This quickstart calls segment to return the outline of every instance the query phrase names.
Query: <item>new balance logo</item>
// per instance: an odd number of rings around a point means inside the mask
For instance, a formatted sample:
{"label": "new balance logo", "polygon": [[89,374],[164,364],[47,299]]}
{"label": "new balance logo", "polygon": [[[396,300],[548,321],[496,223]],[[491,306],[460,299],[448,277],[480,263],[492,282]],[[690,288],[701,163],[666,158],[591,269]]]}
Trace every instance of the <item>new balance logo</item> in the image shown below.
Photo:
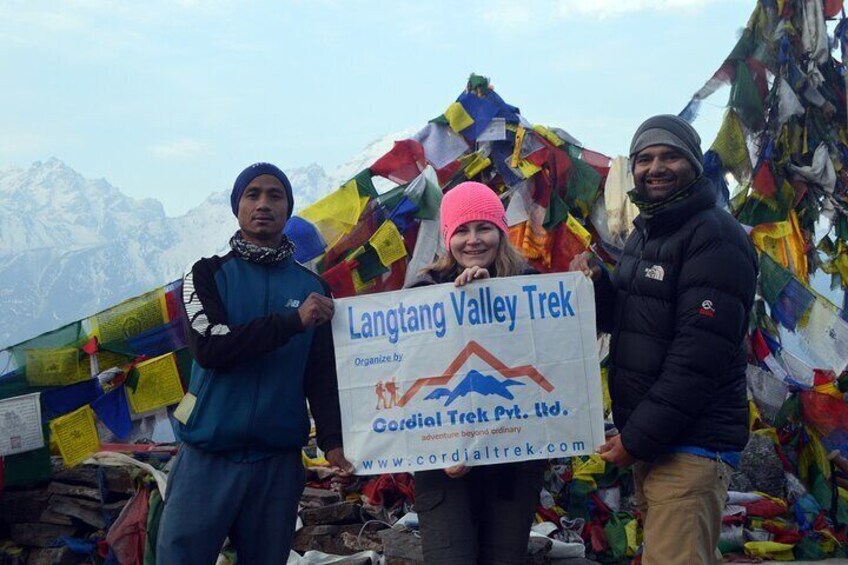
{"label": "new balance logo", "polygon": [[289,307],[296,308],[300,306],[301,304],[300,300],[294,299],[288,299],[288,300],[285,305],[285,307]]}
{"label": "new balance logo", "polygon": [[645,269],[645,277],[651,279],[659,281],[663,281],[664,277],[664,271],[662,267],[658,265],[655,265]]}

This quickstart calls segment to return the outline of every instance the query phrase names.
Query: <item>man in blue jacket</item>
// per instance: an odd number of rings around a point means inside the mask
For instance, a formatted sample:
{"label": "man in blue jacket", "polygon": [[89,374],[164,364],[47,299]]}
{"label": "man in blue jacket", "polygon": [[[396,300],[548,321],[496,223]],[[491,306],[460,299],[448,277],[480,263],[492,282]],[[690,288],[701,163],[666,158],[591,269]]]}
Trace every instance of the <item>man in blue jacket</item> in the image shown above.
{"label": "man in blue jacket", "polygon": [[662,115],[649,118],[638,128],[631,143],[630,156],[635,188],[628,194],[640,212],[613,274],[607,273],[586,253],[574,259],[570,269],[584,271],[594,278],[599,331],[611,333],[609,383],[614,421],[621,432],[599,448],[602,459],[620,466],[633,465],[637,500],[644,517],[643,564],[716,564],[716,550],[731,468],[737,464],[748,437],[745,337],[755,291],[758,267],[756,253],[744,229],[730,214],[716,205],[716,188],[704,175],[699,137],[690,124],[676,116]]}
{"label": "man in blue jacket", "polygon": [[230,253],[199,260],[184,277],[183,304],[188,322],[188,341],[194,360],[189,391],[174,414],[182,422],[178,433],[183,444],[171,470],[157,544],[157,562],[163,565],[213,564],[227,536],[234,545],[240,564],[283,564],[288,556],[304,481],[301,448],[307,441],[310,427],[306,399],[316,423],[318,445],[343,476],[353,470],[343,453],[336,374],[330,321],[334,311],[328,285],[318,276],[298,264],[292,257],[294,246],[282,232],[293,208],[292,188],[285,174],[271,163],[257,163],[245,169],[235,180],[230,203],[241,227],[230,240]]}

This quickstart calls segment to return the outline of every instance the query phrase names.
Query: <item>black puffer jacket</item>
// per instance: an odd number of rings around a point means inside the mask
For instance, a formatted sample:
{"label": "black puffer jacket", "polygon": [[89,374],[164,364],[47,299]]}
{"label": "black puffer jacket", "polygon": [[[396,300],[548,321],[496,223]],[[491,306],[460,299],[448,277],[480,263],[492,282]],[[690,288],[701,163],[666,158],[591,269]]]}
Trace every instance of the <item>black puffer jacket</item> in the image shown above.
{"label": "black puffer jacket", "polygon": [[754,294],[758,267],[756,253],[745,231],[731,215],[715,206],[715,191],[711,182],[701,176],[691,196],[646,219],[642,214],[634,221],[636,228],[627,240],[623,254],[611,277],[604,273],[596,285],[599,330],[612,333],[609,378],[614,420],[629,454],[649,462],[672,446],[697,446],[716,451],[741,451],[747,442],[746,357],[744,341]]}

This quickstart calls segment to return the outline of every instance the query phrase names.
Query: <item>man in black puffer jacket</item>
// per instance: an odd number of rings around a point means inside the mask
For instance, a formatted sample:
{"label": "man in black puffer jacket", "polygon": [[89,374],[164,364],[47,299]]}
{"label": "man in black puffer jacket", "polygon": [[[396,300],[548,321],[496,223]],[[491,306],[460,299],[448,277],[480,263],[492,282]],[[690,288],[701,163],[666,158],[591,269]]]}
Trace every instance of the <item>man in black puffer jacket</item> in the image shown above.
{"label": "man in black puffer jacket", "polygon": [[688,123],[674,115],[652,116],[638,128],[631,145],[630,155],[635,187],[628,195],[641,211],[614,272],[608,275],[587,253],[572,261],[571,270],[582,270],[594,278],[599,331],[611,333],[609,384],[615,424],[621,432],[599,449],[603,459],[620,466],[634,464],[637,500],[644,515],[644,564],[716,563],[716,550],[731,466],[736,466],[748,438],[745,339],[758,271],[756,253],[744,229],[730,214],[716,206],[715,186],[704,176],[699,136]]}

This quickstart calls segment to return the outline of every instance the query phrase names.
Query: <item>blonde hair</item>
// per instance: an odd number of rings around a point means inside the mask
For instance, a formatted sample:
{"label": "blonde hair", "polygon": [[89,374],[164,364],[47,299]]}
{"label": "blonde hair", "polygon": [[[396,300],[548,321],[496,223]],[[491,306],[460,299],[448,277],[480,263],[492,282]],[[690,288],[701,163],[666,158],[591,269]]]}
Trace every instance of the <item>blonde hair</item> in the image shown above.
{"label": "blonde hair", "polygon": [[[494,267],[494,273],[489,274],[498,277],[519,275],[524,274],[528,267],[526,260],[511,243],[505,233],[498,230],[500,237],[493,264],[488,266],[487,269]],[[421,270],[421,274],[428,274],[439,280],[447,279],[454,275],[458,275],[461,267],[449,249],[434,262],[426,266]]]}

